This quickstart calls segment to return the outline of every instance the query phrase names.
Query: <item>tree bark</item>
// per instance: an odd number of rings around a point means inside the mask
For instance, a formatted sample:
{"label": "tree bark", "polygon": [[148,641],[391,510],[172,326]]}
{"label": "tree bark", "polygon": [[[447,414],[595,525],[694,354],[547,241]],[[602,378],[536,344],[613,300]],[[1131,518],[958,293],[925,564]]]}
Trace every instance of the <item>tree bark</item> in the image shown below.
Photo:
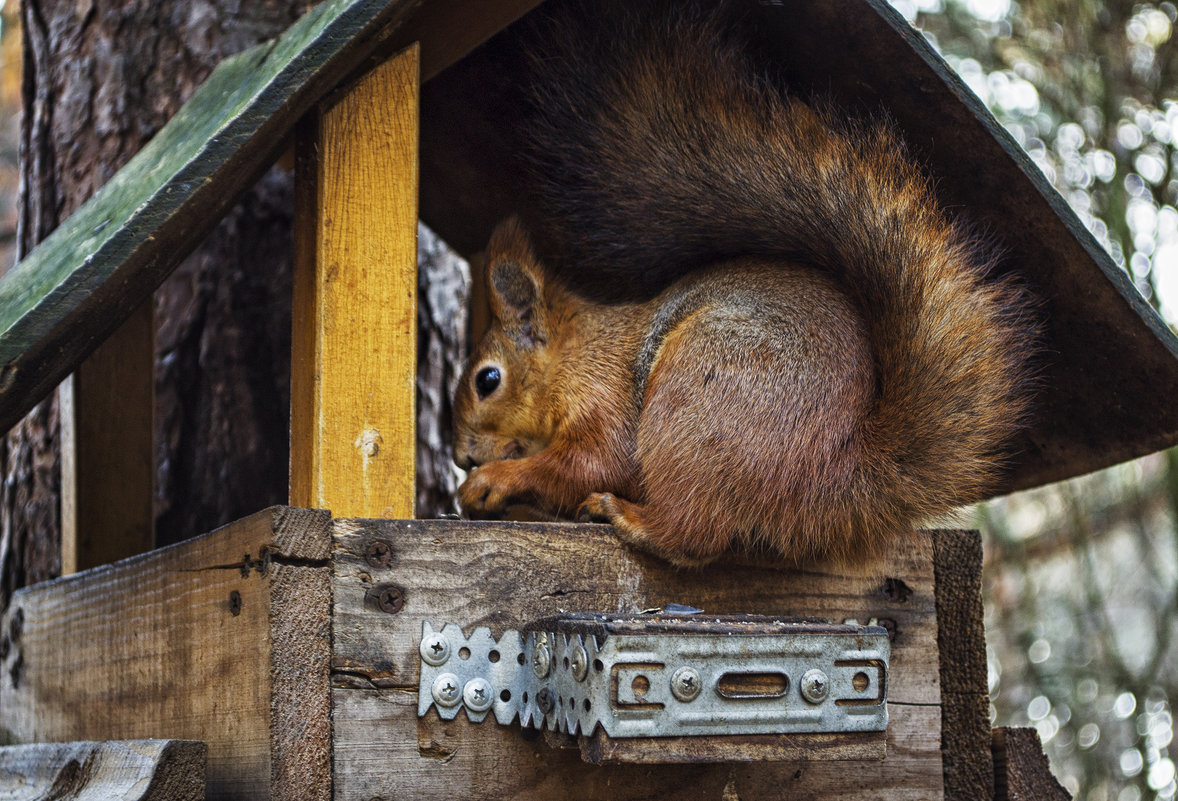
{"label": "tree bark", "polygon": [[[270,171],[156,293],[155,439],[157,544],[174,543],[288,498],[291,223],[293,202],[291,171],[278,166]],[[222,58],[280,33],[312,4],[299,0],[24,0],[23,118],[19,246],[26,253],[104,184],[169,118]],[[449,454],[449,402],[465,342],[466,265],[426,232],[420,256],[422,283],[419,348],[419,517],[453,511],[454,475]],[[16,588],[60,573],[61,484],[57,402],[50,396],[7,436],[0,447],[5,480],[0,497],[0,609]]]}
{"label": "tree bark", "polygon": [[[258,185],[156,294],[157,342],[156,384],[157,538],[161,544],[181,539],[285,498],[286,446],[283,421],[288,403],[291,176],[276,170]],[[172,0],[127,3],[109,0],[24,0],[24,108],[20,248],[25,253],[102,186],[171,116],[223,57],[282,32],[309,4],[292,0]],[[0,514],[7,547],[2,553],[5,597],[19,585],[58,573],[60,541],[60,474],[56,402],[50,397],[8,438],[5,465],[7,481]]]}
{"label": "tree bark", "polygon": [[272,169],[156,293],[156,544],[170,545],[287,499],[289,447],[293,175],[279,168]]}
{"label": "tree bark", "polygon": [[435,518],[455,514],[457,484],[450,427],[453,396],[465,357],[468,328],[467,308],[471,289],[469,266],[428,228],[419,224],[418,235],[419,298],[418,305],[417,452],[417,483],[416,516],[420,518]]}

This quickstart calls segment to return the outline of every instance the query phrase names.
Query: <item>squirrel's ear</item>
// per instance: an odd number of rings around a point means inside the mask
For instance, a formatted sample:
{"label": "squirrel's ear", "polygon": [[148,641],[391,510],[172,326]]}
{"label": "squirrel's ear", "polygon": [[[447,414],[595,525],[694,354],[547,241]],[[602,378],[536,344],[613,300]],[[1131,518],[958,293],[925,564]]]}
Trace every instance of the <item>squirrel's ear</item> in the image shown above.
{"label": "squirrel's ear", "polygon": [[522,347],[531,348],[546,341],[543,325],[543,302],[542,287],[543,277],[536,260],[528,233],[520,220],[513,216],[500,223],[492,234],[487,251],[487,284],[492,314],[508,335]]}
{"label": "squirrel's ear", "polygon": [[531,348],[546,341],[541,322],[541,299],[540,288],[536,279],[526,268],[516,261],[505,260],[492,262],[489,267],[487,284],[489,289],[491,310],[493,315],[508,335],[522,347]]}

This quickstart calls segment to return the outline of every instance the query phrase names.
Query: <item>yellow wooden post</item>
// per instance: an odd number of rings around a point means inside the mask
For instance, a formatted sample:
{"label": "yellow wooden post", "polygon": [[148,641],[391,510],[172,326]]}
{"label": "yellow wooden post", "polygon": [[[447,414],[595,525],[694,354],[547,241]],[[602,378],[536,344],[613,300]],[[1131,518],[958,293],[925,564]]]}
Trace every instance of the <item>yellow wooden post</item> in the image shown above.
{"label": "yellow wooden post", "polygon": [[293,505],[329,509],[336,517],[413,517],[415,490],[416,261],[419,68],[418,46],[413,45],[379,66],[304,125],[297,145],[296,244],[293,327],[290,498]]}

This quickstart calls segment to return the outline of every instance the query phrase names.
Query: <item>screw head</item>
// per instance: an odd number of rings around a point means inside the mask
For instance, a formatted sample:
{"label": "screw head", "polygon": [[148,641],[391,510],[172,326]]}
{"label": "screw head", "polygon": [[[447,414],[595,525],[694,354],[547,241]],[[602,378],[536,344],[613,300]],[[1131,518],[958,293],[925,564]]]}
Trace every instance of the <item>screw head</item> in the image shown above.
{"label": "screw head", "polygon": [[440,666],[447,661],[451,653],[451,647],[447,638],[440,633],[434,632],[423,638],[419,648],[419,652],[423,661],[432,666]]}
{"label": "screw head", "polygon": [[388,542],[381,540],[370,540],[365,547],[365,557],[368,564],[375,568],[386,568],[390,566],[392,562],[392,548]]}
{"label": "screw head", "polygon": [[570,669],[576,681],[580,682],[586,679],[588,671],[588,656],[585,647],[578,643],[570,650]]}
{"label": "screw head", "polygon": [[688,666],[679,667],[671,676],[671,691],[675,698],[684,702],[689,702],[698,697],[702,688],[702,680],[697,670]]}
{"label": "screw head", "polygon": [[493,689],[488,681],[481,677],[476,677],[467,682],[463,690],[463,702],[468,709],[475,712],[483,712],[490,708],[494,699]]}
{"label": "screw head", "polygon": [[551,665],[551,650],[548,644],[547,637],[542,634],[537,636],[536,641],[533,646],[531,656],[531,662],[533,671],[537,678],[544,678],[548,675]]}
{"label": "screw head", "polygon": [[546,687],[540,690],[536,696],[536,703],[542,715],[546,716],[552,713],[555,706],[555,701],[552,693],[550,689]]}
{"label": "screw head", "polygon": [[460,682],[457,676],[451,673],[443,673],[436,677],[432,685],[432,697],[439,707],[451,708],[457,705],[462,695]]}
{"label": "screw head", "polygon": [[830,684],[828,678],[824,672],[818,669],[809,669],[803,675],[799,684],[801,694],[805,700],[813,704],[819,704],[829,696]]}
{"label": "screw head", "polygon": [[390,614],[395,614],[400,612],[404,604],[404,593],[402,589],[398,587],[386,587],[381,589],[377,597],[377,606],[383,611]]}

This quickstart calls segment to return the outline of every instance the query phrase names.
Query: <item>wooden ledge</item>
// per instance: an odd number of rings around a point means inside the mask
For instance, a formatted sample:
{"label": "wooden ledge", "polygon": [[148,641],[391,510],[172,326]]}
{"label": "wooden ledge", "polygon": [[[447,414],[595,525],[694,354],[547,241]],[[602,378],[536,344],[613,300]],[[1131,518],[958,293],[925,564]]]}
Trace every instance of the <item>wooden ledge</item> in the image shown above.
{"label": "wooden ledge", "polygon": [[[622,545],[607,525],[332,519],[325,513],[279,506],[193,540],[17,592],[0,623],[0,740],[12,742],[180,737],[208,743],[208,798],[307,801],[364,801],[401,796],[408,787],[420,799],[566,798],[570,786],[584,799],[684,798],[819,799],[845,796],[849,786],[868,799],[991,799],[992,783],[979,587],[980,545],[974,532],[934,532],[931,547],[892,556],[873,577],[785,570],[745,560],[685,572]],[[878,620],[892,635],[885,759],[863,759],[853,743],[795,743],[800,756],[808,746],[844,748],[843,761],[744,762],[750,755],[734,747],[722,763],[644,765],[641,750],[609,743],[609,755],[628,764],[589,765],[577,750],[554,749],[517,727],[416,715],[422,622],[489,628],[494,635],[564,611],[636,612],[672,603],[688,604],[712,613]]]}

